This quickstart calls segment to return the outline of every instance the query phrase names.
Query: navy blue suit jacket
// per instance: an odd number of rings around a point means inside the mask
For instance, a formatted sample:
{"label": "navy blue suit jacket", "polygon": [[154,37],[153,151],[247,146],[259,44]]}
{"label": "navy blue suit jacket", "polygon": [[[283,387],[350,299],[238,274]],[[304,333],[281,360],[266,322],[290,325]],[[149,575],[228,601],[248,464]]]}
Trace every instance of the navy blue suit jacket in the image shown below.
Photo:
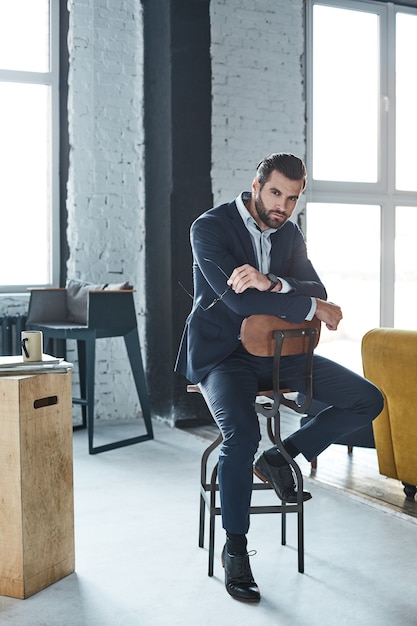
{"label": "navy blue suit jacket", "polygon": [[246,317],[253,314],[270,314],[298,323],[305,319],[311,307],[311,297],[326,299],[326,291],[308,257],[303,235],[297,225],[289,220],[283,227],[271,235],[270,271],[287,281],[293,290],[288,293],[261,292],[256,289],[249,289],[240,295],[229,289],[220,302],[205,311],[212,301],[227,289],[227,279],[236,267],[247,263],[257,268],[256,258],[251,238],[234,201],[206,211],[191,226],[190,237],[193,254],[194,303],[186,322],[180,345],[175,369],[193,383],[200,382],[210,369],[222,361],[238,347],[241,322]]}

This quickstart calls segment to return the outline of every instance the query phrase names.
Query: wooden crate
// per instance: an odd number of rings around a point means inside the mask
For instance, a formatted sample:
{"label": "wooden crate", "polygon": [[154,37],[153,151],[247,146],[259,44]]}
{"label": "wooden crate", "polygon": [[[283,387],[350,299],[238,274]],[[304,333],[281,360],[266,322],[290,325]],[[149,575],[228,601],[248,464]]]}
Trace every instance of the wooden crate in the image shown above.
{"label": "wooden crate", "polygon": [[47,374],[28,376],[0,377],[0,594],[17,598],[26,598],[73,572],[75,567],[74,548],[74,515],[73,492],[71,372],[64,374]]}

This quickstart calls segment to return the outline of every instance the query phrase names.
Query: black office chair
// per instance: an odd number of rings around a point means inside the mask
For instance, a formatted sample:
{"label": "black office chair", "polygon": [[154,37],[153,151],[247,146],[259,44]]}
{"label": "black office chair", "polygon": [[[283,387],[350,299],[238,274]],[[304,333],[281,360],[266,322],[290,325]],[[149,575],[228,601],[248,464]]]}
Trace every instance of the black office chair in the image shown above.
{"label": "black office chair", "polygon": [[[68,339],[76,340],[77,344],[80,390],[80,398],[73,398],[73,403],[82,406],[82,426],[88,429],[89,454],[93,454],[133,444],[154,438],[148,397],[144,372],[132,289],[126,289],[127,285],[95,285],[73,281],[69,281],[66,289],[33,289],[31,293],[26,327],[30,329],[43,331],[45,351],[52,353],[50,346],[51,340],[60,341],[65,344]],[[124,338],[147,433],[94,447],[95,353],[96,339],[116,337]],[[65,356],[56,352],[55,356]]]}

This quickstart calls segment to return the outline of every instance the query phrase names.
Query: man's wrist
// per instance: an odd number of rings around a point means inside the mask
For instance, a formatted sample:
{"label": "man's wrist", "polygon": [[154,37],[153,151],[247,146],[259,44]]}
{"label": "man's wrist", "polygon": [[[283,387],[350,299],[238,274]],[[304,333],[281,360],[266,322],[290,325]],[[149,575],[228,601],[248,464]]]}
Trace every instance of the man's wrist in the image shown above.
{"label": "man's wrist", "polygon": [[270,286],[267,289],[268,292],[278,292],[281,290],[282,286],[280,279],[274,274],[269,272],[266,276],[270,282]]}
{"label": "man's wrist", "polygon": [[277,293],[281,291],[282,289],[282,284],[280,280],[275,284],[271,290],[270,288],[270,292]]}

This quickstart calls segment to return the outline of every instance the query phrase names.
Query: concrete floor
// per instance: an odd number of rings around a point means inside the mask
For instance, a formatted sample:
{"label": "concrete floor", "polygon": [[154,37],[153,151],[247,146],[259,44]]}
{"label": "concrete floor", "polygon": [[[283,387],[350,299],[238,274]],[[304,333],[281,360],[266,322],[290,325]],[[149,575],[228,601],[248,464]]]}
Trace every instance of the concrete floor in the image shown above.
{"label": "concrete floor", "polygon": [[26,600],[0,597],[0,624],[11,626],[215,626],[234,624],[241,626],[338,626],[342,624],[374,626],[413,626],[417,624],[416,586],[417,576],[416,520],[306,477],[306,487],[312,491],[313,499],[305,506],[305,574],[297,572],[296,515],[288,516],[288,545],[283,547],[279,540],[279,515],[253,515],[248,547],[258,552],[251,560],[253,572],[262,594],[260,605],[245,605],[234,600],[225,592],[223,572],[219,557],[223,542],[223,531],[218,517],[214,578],[207,577],[207,550],[197,547],[199,458],[208,441],[156,422],[154,440],[93,456],[87,454],[86,431],[74,432],[74,483],[76,543],[76,572]]}

